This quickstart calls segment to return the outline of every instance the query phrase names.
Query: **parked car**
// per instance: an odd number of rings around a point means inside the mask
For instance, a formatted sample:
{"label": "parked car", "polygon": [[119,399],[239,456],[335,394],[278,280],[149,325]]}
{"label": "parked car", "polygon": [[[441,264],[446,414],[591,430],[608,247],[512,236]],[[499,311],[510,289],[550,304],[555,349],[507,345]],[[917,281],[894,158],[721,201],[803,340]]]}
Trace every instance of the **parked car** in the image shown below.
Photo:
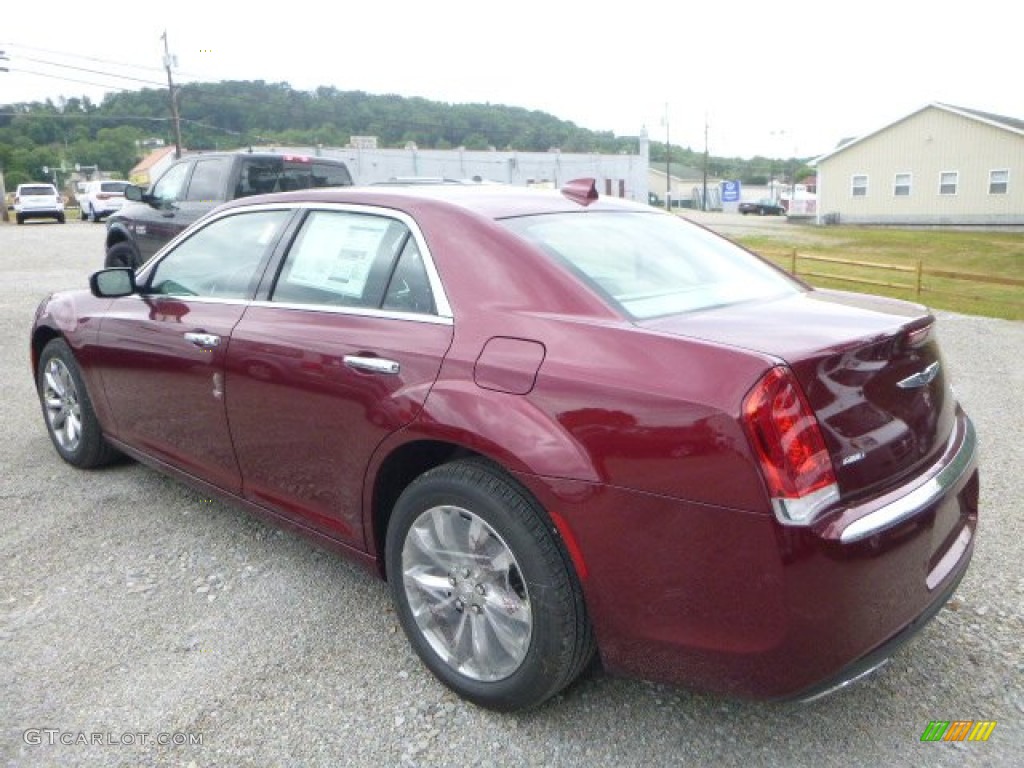
{"label": "parked car", "polygon": [[739,206],[739,213],[746,215],[750,214],[765,215],[785,215],[785,208],[779,203],[767,198],[763,198],[755,202],[741,202]]}
{"label": "parked car", "polygon": [[572,182],[559,192],[484,185],[412,185],[305,191],[235,200],[199,221],[140,268],[97,271],[88,290],[55,293],[38,306],[31,336],[31,358],[46,426],[59,456],[78,468],[98,467],[122,452],[220,497],[312,535],[388,579],[398,618],[420,658],[445,685],[479,705],[509,711],[537,705],[572,683],[597,652],[607,671],[738,695],[765,698],[813,698],[872,671],[940,609],[965,574],[973,552],[979,508],[975,431],[951,391],[931,315],[919,305],[809,287],[729,242],[676,216],[614,198],[599,198],[590,179]]}
{"label": "parked car", "polygon": [[53,184],[45,183],[18,184],[15,192],[14,207],[17,224],[22,225],[27,219],[38,218],[52,218],[63,224],[65,220],[64,205],[63,200]]}
{"label": "parked car", "polygon": [[345,163],[337,159],[265,153],[231,152],[214,152],[186,156],[169,167],[146,192],[134,185],[127,186],[123,192],[129,202],[107,220],[105,265],[137,267],[188,226],[223,202],[256,194],[313,188],[352,185],[352,178]]}
{"label": "parked car", "polygon": [[130,181],[116,180],[98,180],[85,183],[83,189],[78,198],[80,206],[82,219],[97,222],[120,210],[125,200],[124,190],[130,185]]}

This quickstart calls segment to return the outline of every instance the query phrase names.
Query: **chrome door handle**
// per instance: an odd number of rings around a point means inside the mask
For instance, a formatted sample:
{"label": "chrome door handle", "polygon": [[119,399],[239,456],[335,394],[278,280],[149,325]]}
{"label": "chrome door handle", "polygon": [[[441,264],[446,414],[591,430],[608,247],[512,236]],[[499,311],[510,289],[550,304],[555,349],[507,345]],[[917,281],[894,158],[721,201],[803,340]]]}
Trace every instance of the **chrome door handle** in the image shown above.
{"label": "chrome door handle", "polygon": [[185,332],[184,339],[197,348],[205,350],[211,350],[216,348],[220,345],[221,337],[217,335],[201,332]]}
{"label": "chrome door handle", "polygon": [[400,373],[400,364],[395,361],[381,358],[349,355],[345,355],[342,360],[346,366],[353,369],[365,372],[374,373],[389,374],[394,375]]}

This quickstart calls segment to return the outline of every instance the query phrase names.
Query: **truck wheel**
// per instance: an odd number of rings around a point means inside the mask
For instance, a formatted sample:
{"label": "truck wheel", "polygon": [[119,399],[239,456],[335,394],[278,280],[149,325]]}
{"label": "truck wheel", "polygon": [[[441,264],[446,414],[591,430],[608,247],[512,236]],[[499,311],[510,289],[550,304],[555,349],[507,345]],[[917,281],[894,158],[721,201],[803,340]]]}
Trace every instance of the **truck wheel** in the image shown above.
{"label": "truck wheel", "polygon": [[114,244],[107,251],[105,262],[105,267],[127,267],[133,269],[137,269],[140,264],[140,260],[135,249],[130,243],[122,241]]}

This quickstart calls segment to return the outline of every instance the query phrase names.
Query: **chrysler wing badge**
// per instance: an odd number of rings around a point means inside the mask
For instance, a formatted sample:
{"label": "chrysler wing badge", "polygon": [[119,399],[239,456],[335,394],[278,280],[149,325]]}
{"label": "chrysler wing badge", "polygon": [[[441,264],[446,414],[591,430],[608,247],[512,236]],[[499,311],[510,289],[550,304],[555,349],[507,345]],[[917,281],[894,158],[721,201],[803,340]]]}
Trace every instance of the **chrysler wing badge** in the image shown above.
{"label": "chrysler wing badge", "polygon": [[927,385],[932,382],[939,372],[940,366],[940,361],[935,361],[923,370],[904,379],[898,382],[897,386],[904,389],[919,388]]}

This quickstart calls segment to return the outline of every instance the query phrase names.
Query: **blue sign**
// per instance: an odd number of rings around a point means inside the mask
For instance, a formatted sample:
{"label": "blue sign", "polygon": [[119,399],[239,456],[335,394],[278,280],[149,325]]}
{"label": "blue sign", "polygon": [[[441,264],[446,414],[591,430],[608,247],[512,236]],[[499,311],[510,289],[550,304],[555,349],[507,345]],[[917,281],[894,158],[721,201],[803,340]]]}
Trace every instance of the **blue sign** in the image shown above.
{"label": "blue sign", "polygon": [[722,202],[739,202],[741,195],[741,185],[739,180],[726,180],[722,182]]}

